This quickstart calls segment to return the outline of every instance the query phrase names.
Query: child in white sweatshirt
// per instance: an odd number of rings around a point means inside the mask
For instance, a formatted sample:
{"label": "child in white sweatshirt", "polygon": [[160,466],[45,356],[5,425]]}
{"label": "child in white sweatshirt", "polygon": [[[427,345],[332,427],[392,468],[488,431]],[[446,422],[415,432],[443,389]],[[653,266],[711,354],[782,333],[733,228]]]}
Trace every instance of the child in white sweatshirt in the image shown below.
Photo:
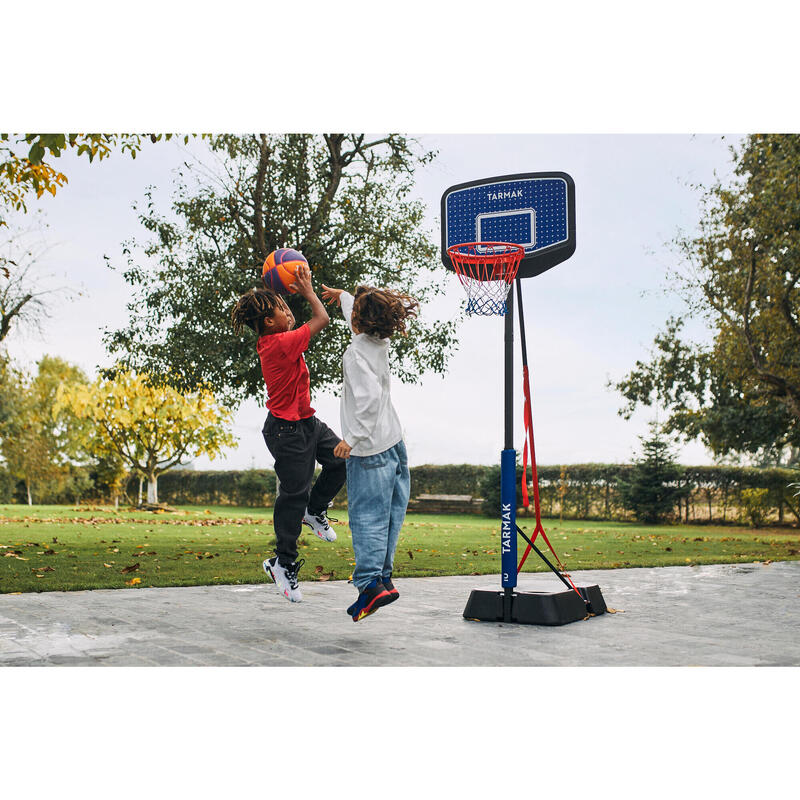
{"label": "child in white sweatshirt", "polygon": [[407,295],[389,290],[359,286],[353,295],[343,290],[323,286],[322,297],[330,303],[337,301],[354,335],[343,357],[343,391],[341,405],[342,439],[333,454],[346,459],[348,511],[356,563],[352,581],[359,592],[356,602],[346,610],[355,623],[400,597],[391,580],[395,550],[409,500],[410,476],[401,425],[390,396],[389,339],[395,333],[405,334],[405,320],[416,315],[419,303]]}

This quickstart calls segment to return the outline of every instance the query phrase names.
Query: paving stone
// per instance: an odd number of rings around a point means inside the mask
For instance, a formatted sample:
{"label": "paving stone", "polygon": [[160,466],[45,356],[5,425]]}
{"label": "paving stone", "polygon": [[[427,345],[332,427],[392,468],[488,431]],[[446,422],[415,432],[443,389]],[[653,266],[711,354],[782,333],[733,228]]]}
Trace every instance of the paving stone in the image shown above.
{"label": "paving stone", "polygon": [[[465,621],[462,611],[472,588],[498,589],[499,579],[493,576],[397,579],[401,599],[355,625],[343,611],[353,600],[353,588],[345,582],[305,583],[303,604],[289,604],[266,584],[0,595],[0,666],[97,664],[110,666],[183,665],[343,666],[736,665],[800,665],[800,561],[759,564],[573,572],[576,583],[599,583],[608,605],[625,613],[608,614],[557,628]],[[560,590],[552,575],[527,574],[520,577],[520,590]]]}

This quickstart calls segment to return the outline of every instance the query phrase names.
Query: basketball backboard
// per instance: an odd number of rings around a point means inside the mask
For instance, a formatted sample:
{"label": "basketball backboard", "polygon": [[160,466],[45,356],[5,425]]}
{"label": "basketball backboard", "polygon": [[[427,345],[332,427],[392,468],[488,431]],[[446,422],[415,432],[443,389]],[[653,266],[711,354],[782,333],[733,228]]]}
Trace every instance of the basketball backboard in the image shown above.
{"label": "basketball backboard", "polygon": [[521,245],[526,250],[517,275],[522,278],[534,277],[568,258],[575,252],[575,195],[574,182],[568,174],[561,172],[539,172],[492,177],[455,185],[445,190],[441,200],[441,255],[443,263],[448,269],[454,269],[446,250],[452,245],[480,241],[509,242]]}

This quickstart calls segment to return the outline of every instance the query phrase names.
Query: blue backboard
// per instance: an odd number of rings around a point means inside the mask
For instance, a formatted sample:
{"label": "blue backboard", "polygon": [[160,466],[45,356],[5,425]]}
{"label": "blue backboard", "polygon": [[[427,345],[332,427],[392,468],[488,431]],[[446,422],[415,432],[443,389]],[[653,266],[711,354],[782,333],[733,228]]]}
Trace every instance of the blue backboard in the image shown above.
{"label": "blue backboard", "polygon": [[485,241],[508,242],[522,245],[526,251],[517,275],[522,278],[534,277],[570,257],[575,252],[575,192],[573,179],[564,172],[541,172],[492,177],[455,185],[446,190],[441,198],[442,248],[442,262],[449,269],[453,269],[446,248],[456,244]]}

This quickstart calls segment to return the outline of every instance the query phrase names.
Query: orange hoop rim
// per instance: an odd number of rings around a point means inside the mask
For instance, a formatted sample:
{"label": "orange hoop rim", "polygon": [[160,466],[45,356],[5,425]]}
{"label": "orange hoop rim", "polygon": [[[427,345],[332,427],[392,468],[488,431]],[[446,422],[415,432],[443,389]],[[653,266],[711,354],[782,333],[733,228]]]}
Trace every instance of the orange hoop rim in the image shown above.
{"label": "orange hoop rim", "polygon": [[502,280],[508,283],[513,281],[525,252],[523,245],[507,242],[469,242],[453,245],[447,248],[447,253],[455,270],[459,277],[463,276],[480,281]]}
{"label": "orange hoop rim", "polygon": [[507,242],[469,242],[449,246],[447,252],[452,266],[460,282],[466,291],[468,300],[466,311],[468,315],[505,315],[507,309],[506,298],[515,279],[525,251],[523,245]]}

